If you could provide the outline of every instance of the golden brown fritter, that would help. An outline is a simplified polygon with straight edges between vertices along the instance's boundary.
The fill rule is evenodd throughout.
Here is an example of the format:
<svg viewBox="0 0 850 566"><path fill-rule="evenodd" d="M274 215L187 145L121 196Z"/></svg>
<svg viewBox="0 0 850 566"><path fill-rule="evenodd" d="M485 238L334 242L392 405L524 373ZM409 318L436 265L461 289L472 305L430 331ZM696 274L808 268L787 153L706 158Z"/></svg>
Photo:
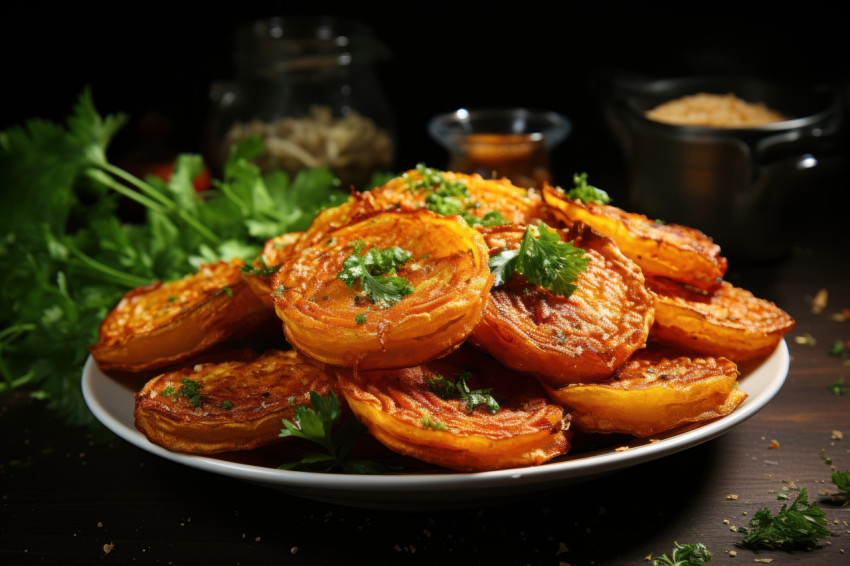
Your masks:
<svg viewBox="0 0 850 566"><path fill-rule="evenodd" d="M533 380L519 379L491 358L465 345L447 357L407 369L367 371L338 370L337 375L342 392L352 411L379 441L395 452L448 468L463 471L477 471L541 464L569 450L569 424L562 408L547 399L540 385ZM499 407L485 403L470 408L468 399L454 393L459 384L466 384L471 394L491 395Z"/></svg>
<svg viewBox="0 0 850 566"><path fill-rule="evenodd" d="M311 357L332 365L357 366L361 369L394 368L416 365L450 352L466 339L481 318L493 279L487 266L488 257L482 236L457 216L440 216L423 209L378 212L363 216L329 233L323 242L308 248L286 261L272 278L273 297L289 343ZM367 293L362 282L354 282L350 288L340 275L353 254L363 258L372 251L391 250L394 246L409 254L409 259L388 275L409 281L409 291L392 305ZM376 285L382 285L383 274L375 279Z"/></svg>
<svg viewBox="0 0 850 566"><path fill-rule="evenodd" d="M140 371L161 368L187 359L233 336L248 332L273 320L274 315L251 290L241 276L242 261L237 259L229 262L222 261L204 265L195 273L176 281L166 283L158 282L129 291L100 324L98 342L88 349L102 370Z"/></svg>
<svg viewBox="0 0 850 566"><path fill-rule="evenodd" d="M656 222L640 214L628 212L610 205L568 199L562 190L546 186L543 192L543 197L551 212L568 226L576 222L581 221L613 239L625 255L637 263L647 276L661 276L684 282L701 289L711 289L717 286L727 270L728 262L721 254L720 247L708 236L696 229L676 224Z"/></svg>
<svg viewBox="0 0 850 566"><path fill-rule="evenodd" d="M679 351L651 346L638 352L618 370L613 378L598 383L570 385L561 389L546 388L550 396L570 411L575 429L590 433L618 433L646 437L690 423L700 422L729 414L745 400L747 394L735 386L739 373L736 364L728 359L686 354Z"/></svg>
<svg viewBox="0 0 850 566"><path fill-rule="evenodd" d="M493 289L481 323L474 330L470 342L512 369L535 376L552 387L561 387L569 383L597 381L609 377L635 350L644 347L653 318L653 299L644 286L644 278L640 269L620 252L613 241L581 223L576 223L570 231L560 230L561 238L584 250L589 262L587 269L576 279L577 290L568 297L559 296L528 282L518 274L505 286ZM526 228L516 225L482 229L492 256L504 249L517 249Z"/></svg>
<svg viewBox="0 0 850 566"><path fill-rule="evenodd" d="M648 287L655 297L656 320L650 331L652 337L662 343L696 351L711 355L724 356L739 362L771 353L786 333L795 327L795 320L772 302L756 297L750 292L724 281L714 291L704 292L665 278L651 277L646 279Z"/></svg>
<svg viewBox="0 0 850 566"><path fill-rule="evenodd" d="M150 380L135 396L135 426L153 443L173 451L194 454L212 454L231 451L248 450L278 442L283 419L293 419L296 405L310 405L310 390L324 396L337 387L335 377L320 364L304 357L293 350L270 350L259 356L252 352L242 352L238 359L217 363L206 363L165 373Z"/></svg>
<svg viewBox="0 0 850 566"><path fill-rule="evenodd" d="M498 212L507 222L522 224L530 223L539 217L542 201L538 193L514 186L508 179L484 179L482 175L430 170L447 183L462 183L469 195L457 199L462 208L472 217L483 218L489 213ZM432 206L428 199L439 188L438 184L430 183L420 170L413 169L370 191L378 208L384 209L388 207L417 208Z"/></svg>

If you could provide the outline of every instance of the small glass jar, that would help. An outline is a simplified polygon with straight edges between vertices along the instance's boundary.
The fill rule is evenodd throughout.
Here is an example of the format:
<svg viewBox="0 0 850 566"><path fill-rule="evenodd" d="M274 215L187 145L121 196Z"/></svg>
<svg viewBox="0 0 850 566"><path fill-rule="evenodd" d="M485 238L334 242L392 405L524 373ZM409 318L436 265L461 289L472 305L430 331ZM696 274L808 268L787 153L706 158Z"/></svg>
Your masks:
<svg viewBox="0 0 850 566"><path fill-rule="evenodd" d="M572 125L566 117L552 111L537 111L521 108L485 109L474 110L462 109L433 117L428 125L429 134L449 152L447 169L468 174L476 173L486 178L495 177L505 177L519 187L540 189L546 183L551 181L550 157L552 149L564 140L570 132Z"/></svg>
<svg viewBox="0 0 850 566"><path fill-rule="evenodd" d="M363 188L373 173L391 170L395 152L395 136L389 106L374 71L374 63L388 54L368 28L357 22L325 18L287 18L262 19L237 30L235 54L236 75L234 81L215 83L210 93L213 103L210 160L215 171L220 172L234 142L252 135L259 135L265 140L266 151L257 163L263 171L282 170L294 175L302 169L328 167L345 187Z"/></svg>

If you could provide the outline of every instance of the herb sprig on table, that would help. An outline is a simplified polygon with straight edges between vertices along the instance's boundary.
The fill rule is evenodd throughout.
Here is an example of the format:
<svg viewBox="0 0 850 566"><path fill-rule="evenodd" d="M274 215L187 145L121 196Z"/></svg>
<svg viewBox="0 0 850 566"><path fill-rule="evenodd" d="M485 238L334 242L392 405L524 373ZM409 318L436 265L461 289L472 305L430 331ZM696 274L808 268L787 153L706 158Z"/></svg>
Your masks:
<svg viewBox="0 0 850 566"><path fill-rule="evenodd" d="M820 539L830 536L830 532L826 527L825 513L813 502L809 503L806 489L802 488L795 499L790 505L784 504L776 515L771 515L770 510L765 508L757 512L750 521L750 528L738 528L739 532L745 535L741 543L744 547L759 548L788 549L797 547L812 548L818 545Z"/></svg>
<svg viewBox="0 0 850 566"><path fill-rule="evenodd" d="M679 544L675 541L673 550L669 558L666 554L652 560L652 566L704 566L711 560L712 554L702 543Z"/></svg>
<svg viewBox="0 0 850 566"><path fill-rule="evenodd" d="M282 172L262 173L253 161L265 151L261 138L249 138L233 147L222 176L209 191L197 192L192 182L204 168L200 155L179 155L170 179L138 178L112 163L108 155L111 142L129 119L123 114L101 116L96 110L90 90L82 92L65 124L34 118L0 133L0 223L5 228L0 243L0 268L4 274L0 303L0 394L24 387L58 413L68 424L92 424L94 420L82 398L79 382L89 346L96 341L98 323L127 290L157 280L170 281L196 270L200 263L237 257L249 260L259 254L263 241L283 233L304 229L322 208L340 203L348 197L327 169L308 170L294 177Z"/></svg>

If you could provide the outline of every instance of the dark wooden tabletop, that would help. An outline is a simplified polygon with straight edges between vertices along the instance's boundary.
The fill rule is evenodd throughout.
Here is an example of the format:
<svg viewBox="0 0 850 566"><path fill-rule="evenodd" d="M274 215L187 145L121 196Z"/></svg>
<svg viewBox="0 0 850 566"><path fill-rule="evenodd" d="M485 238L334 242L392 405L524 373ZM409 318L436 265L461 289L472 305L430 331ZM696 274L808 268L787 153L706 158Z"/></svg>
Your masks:
<svg viewBox="0 0 850 566"><path fill-rule="evenodd" d="M713 554L712 563L847 564L850 557L850 509L834 502L829 459L837 470L850 469L850 395L836 396L829 387L841 378L850 384L850 365L829 351L833 343L850 339L850 321L835 316L850 306L846 228L837 222L802 231L788 257L761 264L731 264L726 279L780 305L798 321L796 327L786 338L791 357L790 372L782 389L765 408L721 437L667 457L511 503L497 501L460 509L370 510L313 501L166 461L115 437L102 439L87 429L69 428L23 391L7 396L0 411L0 564L89 564L93 563L186 564L477 564L606 565L643 564L648 556L670 553L675 543L703 542ZM747 524L756 511L768 507L775 514L783 502L776 499L781 492L793 496L803 487L825 512L832 535L812 550L754 552L739 546L743 536L733 529ZM829 296L822 312L813 311L812 300L823 288Z"/></svg>
<svg viewBox="0 0 850 566"><path fill-rule="evenodd" d="M813 186L798 219L787 227L795 242L787 256L764 262L731 262L727 280L779 305L796 319L796 328L785 337L791 357L787 381L773 400L757 414L718 438L666 457L516 501L499 501L452 509L372 510L319 502L188 467L155 456L116 437L66 425L23 389L3 396L0 405L0 564L308 564L313 565L438 564L615 566L649 564L648 557L671 553L675 543L704 543L713 554L711 564L850 565L850 510L833 499L832 471L850 469L850 394L834 395L829 386L843 379L850 386L850 364L829 351L835 342L850 340L850 317L840 320L841 309L850 309L847 173L841 174L827 187ZM817 548L782 551L745 549L735 527L745 527L756 512L767 507L775 514L783 503L776 496L786 491L792 498L802 487L825 512L831 534ZM567 174L587 167L607 189L607 146L587 142L584 119L597 129L594 115L575 113L576 131L564 146L560 163ZM570 42L562 32L548 36L582 61L589 45L606 45L602 30L591 41ZM441 89L445 108L415 106L405 114L408 124L451 106L455 89ZM574 91L536 86L542 74L522 86L550 94L541 104L553 107ZM115 86L118 109L128 96L149 97L133 77L133 87ZM155 81L147 81L171 100L180 93L194 100L200 90L166 91ZM111 75L114 67L96 65L100 55L75 58ZM824 289L829 299L822 311L816 313L811 300ZM93 70L75 71L68 81L91 80ZM407 45L408 30L393 26L406 40L393 45L399 54ZM46 102L40 99L21 105L26 115ZM662 44L665 34L642 34L635 46L650 38ZM402 95L411 81L399 81L390 94ZM818 41L788 42L782 35L781 46L814 45ZM421 127L407 130L417 140L426 135ZM415 65L414 78L421 78L427 69ZM57 97L54 88L39 89L50 98ZM78 84L70 82L71 95L78 92ZM582 27L581 21L556 26ZM422 146L409 153L419 159ZM50 86L63 87L52 76ZM539 63L553 64L544 54ZM749 35L732 34L742 42Z"/></svg>

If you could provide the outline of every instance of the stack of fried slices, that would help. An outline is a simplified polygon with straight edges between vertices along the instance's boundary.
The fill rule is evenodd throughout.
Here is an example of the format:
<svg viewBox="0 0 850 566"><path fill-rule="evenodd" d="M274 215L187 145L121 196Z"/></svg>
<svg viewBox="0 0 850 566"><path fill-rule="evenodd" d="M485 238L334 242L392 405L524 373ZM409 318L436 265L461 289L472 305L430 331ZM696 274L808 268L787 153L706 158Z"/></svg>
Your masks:
<svg viewBox="0 0 850 566"><path fill-rule="evenodd" d="M419 167L367 192L355 192L344 205L322 211L307 231L274 238L250 265L238 260L207 265L181 280L131 290L106 318L91 353L103 371L153 375L136 394L136 427L152 442L175 451L202 455L253 449L291 439L279 437L282 421L295 419L296 407L309 405L313 396L334 393L375 439L392 452L451 470L475 471L541 464L569 452L577 435L626 435L643 438L728 415L747 397L737 386L739 363L771 354L795 321L774 304L724 281L727 262L711 238L693 228L657 222L601 202L585 202L554 186L538 192L513 186L509 181ZM551 257L531 257L523 242L536 235L571 245L582 257L567 293L518 269L496 273L493 260L526 253L542 272L552 271ZM279 333L282 346L229 351L220 347L238 338L260 345L263 334Z"/></svg>

